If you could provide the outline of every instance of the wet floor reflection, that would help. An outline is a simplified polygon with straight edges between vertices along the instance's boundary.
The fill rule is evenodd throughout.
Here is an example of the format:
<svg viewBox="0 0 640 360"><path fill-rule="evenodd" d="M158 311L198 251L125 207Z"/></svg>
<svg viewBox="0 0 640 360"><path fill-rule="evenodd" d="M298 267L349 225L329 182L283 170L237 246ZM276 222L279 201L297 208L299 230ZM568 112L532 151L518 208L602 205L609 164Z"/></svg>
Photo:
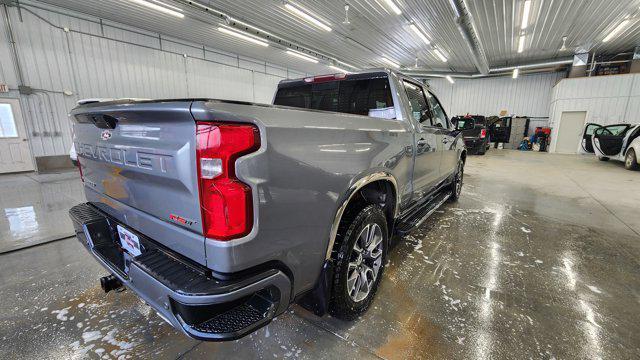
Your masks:
<svg viewBox="0 0 640 360"><path fill-rule="evenodd" d="M38 230L39 226L33 206L24 206L26 207L14 208L4 208L5 217L9 223L9 229L12 237L16 239L27 238L34 236Z"/></svg>
<svg viewBox="0 0 640 360"><path fill-rule="evenodd" d="M83 200L82 186L76 171L64 172L66 173L41 175L30 173L22 174L0 175L0 239L0 253L72 235L73 229L67 213L69 208Z"/></svg>

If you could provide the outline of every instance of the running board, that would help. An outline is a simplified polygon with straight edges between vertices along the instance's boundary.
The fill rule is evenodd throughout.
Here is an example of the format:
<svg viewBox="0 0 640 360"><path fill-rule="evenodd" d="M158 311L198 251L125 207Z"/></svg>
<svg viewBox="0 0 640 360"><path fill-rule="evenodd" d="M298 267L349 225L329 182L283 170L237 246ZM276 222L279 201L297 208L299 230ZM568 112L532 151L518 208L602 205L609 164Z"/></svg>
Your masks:
<svg viewBox="0 0 640 360"><path fill-rule="evenodd" d="M405 235L420 225L426 220L441 206L452 196L451 191L445 191L435 196L426 204L421 208L398 223L395 230L397 234L401 236Z"/></svg>

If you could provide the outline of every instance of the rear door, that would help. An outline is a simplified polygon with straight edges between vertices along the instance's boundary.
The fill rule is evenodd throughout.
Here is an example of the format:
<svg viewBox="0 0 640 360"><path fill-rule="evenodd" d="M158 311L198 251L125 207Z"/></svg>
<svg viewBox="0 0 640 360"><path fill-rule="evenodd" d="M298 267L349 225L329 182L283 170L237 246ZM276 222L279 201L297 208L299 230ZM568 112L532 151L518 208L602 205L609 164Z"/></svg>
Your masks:
<svg viewBox="0 0 640 360"><path fill-rule="evenodd" d="M594 153L594 150L592 142L592 137L595 130L602 127L600 124L592 123L587 123L584 129L581 144L582 144L582 148L585 152L590 153Z"/></svg>
<svg viewBox="0 0 640 360"><path fill-rule="evenodd" d="M442 152L442 159L440 165L440 180L448 176L453 173L457 166L457 151L454 143L458 132L452 127L444 109L435 95L431 92L427 92L427 99L431 108L432 118L432 124L437 130L438 140L440 148Z"/></svg>
<svg viewBox="0 0 640 360"><path fill-rule="evenodd" d="M433 126L431 122L431 115L426 96L422 87L418 84L404 80L403 85L409 104L409 112L416 125L414 153L414 164L413 179L414 197L417 201L430 192L438 182L440 177L440 167L442 152L442 148L439 140L439 129Z"/></svg>
<svg viewBox="0 0 640 360"><path fill-rule="evenodd" d="M617 124L601 127L594 131L592 142L595 153L600 156L611 157L619 155L622 149L625 137L631 126L627 124Z"/></svg>

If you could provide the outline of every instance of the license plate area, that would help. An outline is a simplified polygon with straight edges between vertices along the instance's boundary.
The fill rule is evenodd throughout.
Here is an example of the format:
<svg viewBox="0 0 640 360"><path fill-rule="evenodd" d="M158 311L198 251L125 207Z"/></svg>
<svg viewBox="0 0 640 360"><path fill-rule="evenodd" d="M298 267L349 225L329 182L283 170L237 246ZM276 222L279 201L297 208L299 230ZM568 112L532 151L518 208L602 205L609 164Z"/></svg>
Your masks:
<svg viewBox="0 0 640 360"><path fill-rule="evenodd" d="M122 249L124 250L133 257L138 256L142 254L142 250L139 237L137 235L118 224L117 226L117 231Z"/></svg>

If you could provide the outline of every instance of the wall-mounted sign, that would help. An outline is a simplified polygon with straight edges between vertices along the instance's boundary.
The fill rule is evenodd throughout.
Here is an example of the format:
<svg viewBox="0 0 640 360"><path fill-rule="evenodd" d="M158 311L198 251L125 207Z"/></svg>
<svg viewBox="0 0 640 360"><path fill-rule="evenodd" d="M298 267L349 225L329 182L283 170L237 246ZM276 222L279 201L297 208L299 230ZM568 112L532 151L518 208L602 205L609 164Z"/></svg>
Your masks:
<svg viewBox="0 0 640 360"><path fill-rule="evenodd" d="M9 86L6 84L0 84L0 93L8 93L9 91Z"/></svg>

